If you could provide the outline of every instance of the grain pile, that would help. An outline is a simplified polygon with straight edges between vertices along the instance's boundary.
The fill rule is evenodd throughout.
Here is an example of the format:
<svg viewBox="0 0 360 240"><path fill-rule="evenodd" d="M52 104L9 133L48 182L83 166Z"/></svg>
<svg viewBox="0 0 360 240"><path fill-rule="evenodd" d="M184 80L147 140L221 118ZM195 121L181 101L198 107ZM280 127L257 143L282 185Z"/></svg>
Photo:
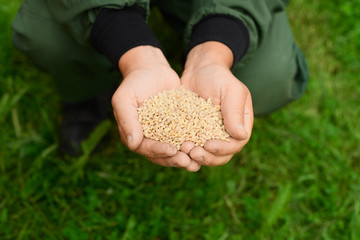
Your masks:
<svg viewBox="0 0 360 240"><path fill-rule="evenodd" d="M225 131L222 117L219 105L213 105L210 99L206 100L200 97L196 93L182 88L162 92L145 100L138 110L139 120L142 126L144 135L147 138L169 143L174 144L179 150L182 143L186 141L190 141L194 142L196 146L203 146L207 140L216 139L225 140L229 141L229 136Z"/></svg>

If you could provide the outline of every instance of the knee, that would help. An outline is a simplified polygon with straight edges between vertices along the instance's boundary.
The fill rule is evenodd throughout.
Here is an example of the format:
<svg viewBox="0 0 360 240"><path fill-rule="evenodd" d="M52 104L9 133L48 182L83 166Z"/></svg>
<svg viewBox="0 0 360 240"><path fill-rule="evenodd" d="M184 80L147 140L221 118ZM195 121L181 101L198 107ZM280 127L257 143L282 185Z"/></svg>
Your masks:
<svg viewBox="0 0 360 240"><path fill-rule="evenodd" d="M30 42L29 38L24 34L13 30L12 33L12 42L15 48L22 52L26 53L27 52L32 48Z"/></svg>
<svg viewBox="0 0 360 240"><path fill-rule="evenodd" d="M36 67L42 71L47 72L48 72L47 66L49 62L48 59L52 59L54 56L53 52L51 48L47 48L42 42L41 39L39 39L29 34L16 31L13 30L12 37L12 42L15 48L17 49L27 56Z"/></svg>
<svg viewBox="0 0 360 240"><path fill-rule="evenodd" d="M264 63L259 63L256 67L246 68L246 66L234 67L234 75L248 87L251 93L253 100L254 110L255 116L261 116L269 114L279 109L289 103L299 98L304 93L308 78L308 72L305 60L300 53L295 53L292 58L279 56L276 61Z"/></svg>
<svg viewBox="0 0 360 240"><path fill-rule="evenodd" d="M21 28L19 29L13 28L12 37L13 46L23 53L28 56L31 61L36 67L42 71L46 72L50 72L54 65L58 64L62 61L64 61L68 59L67 53L69 52L69 48L68 50L66 44L53 29L52 31L32 32Z"/></svg>
<svg viewBox="0 0 360 240"><path fill-rule="evenodd" d="M20 32L13 29L12 39L13 45L19 50L26 54L30 55L34 53L44 56L48 55L53 56L58 55L65 50L61 43L62 42L51 41L51 40L44 31L41 35L35 33L25 32Z"/></svg>

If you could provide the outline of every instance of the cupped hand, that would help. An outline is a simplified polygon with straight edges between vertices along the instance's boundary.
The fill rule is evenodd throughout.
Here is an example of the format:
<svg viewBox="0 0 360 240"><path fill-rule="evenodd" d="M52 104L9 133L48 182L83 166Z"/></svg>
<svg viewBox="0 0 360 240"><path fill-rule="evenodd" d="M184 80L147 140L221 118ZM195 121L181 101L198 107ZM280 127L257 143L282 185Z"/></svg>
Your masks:
<svg viewBox="0 0 360 240"><path fill-rule="evenodd" d="M253 124L253 111L251 95L247 87L233 75L230 69L233 58L231 50L226 46L218 42L206 42L195 47L189 52L181 80L182 85L186 88L197 93L201 97L205 99L211 98L213 104L220 105L226 131L230 136L230 141L216 140L210 140L205 143L204 147L195 147L190 150L190 143L186 147L190 157L203 165L213 166L222 165L228 162L234 154L242 150L242 149L249 140L251 135Z"/></svg>
<svg viewBox="0 0 360 240"><path fill-rule="evenodd" d="M119 68L123 76L123 80L113 96L112 103L115 119L116 118L121 139L124 144L131 150L145 156L154 163L165 166L169 166L183 168L189 171L196 171L200 169L200 164L193 160L185 153L177 150L174 145L168 144L145 138L138 117L137 109L145 99L158 93L170 89L180 87L180 79L170 66L160 49L150 46L140 46L132 49L125 53L119 60Z"/></svg>

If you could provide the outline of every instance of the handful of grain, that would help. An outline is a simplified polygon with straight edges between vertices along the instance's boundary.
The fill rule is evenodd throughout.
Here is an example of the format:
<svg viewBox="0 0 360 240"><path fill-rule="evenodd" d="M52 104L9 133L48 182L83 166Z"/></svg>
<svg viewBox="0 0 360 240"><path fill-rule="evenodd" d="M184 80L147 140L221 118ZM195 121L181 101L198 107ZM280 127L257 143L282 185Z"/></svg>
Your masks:
<svg viewBox="0 0 360 240"><path fill-rule="evenodd" d="M191 91L182 88L165 91L146 99L138 109L139 120L142 126L144 135L147 138L167 143L174 144L179 150L182 143L186 141L191 141L195 143L195 146L203 146L207 140L216 139L229 141L229 136L225 131L223 120L219 105L212 105L210 97L207 101Z"/></svg>

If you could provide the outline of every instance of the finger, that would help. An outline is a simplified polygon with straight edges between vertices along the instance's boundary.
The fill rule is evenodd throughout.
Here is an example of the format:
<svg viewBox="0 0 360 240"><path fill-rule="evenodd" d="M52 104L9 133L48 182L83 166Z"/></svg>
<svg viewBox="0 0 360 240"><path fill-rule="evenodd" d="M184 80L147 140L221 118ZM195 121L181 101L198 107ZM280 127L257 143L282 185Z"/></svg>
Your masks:
<svg viewBox="0 0 360 240"><path fill-rule="evenodd" d="M187 141L183 143L180 148L181 151L187 154L189 154L191 150L195 147L195 144L194 143L190 141Z"/></svg>
<svg viewBox="0 0 360 240"><path fill-rule="evenodd" d="M237 140L233 138L230 137L230 142L221 140L210 140L205 143L204 148L207 151L217 156L219 156L233 154L240 152L249 140L252 132L253 123L254 119L253 108L251 96L252 95L248 94L247 97L245 105L244 121L244 125L245 129L248 134L247 138L243 140Z"/></svg>
<svg viewBox="0 0 360 240"><path fill-rule="evenodd" d="M166 167L174 167L169 165L167 160L164 158L148 158L148 160L155 164L160 165Z"/></svg>
<svg viewBox="0 0 360 240"><path fill-rule="evenodd" d="M221 156L216 156L208 152L204 149L201 147L195 147L190 153L190 155L191 159L192 159L203 165L208 166L216 166L223 165L229 161L232 158L233 154Z"/></svg>
<svg viewBox="0 0 360 240"><path fill-rule="evenodd" d="M187 167L186 168L187 171L192 172L196 172L201 168L201 164L200 164L197 162L193 160L192 160L190 165Z"/></svg>
<svg viewBox="0 0 360 240"><path fill-rule="evenodd" d="M248 134L248 139L246 140L249 140L251 135L254 121L253 105L252 100L251 94L248 94L247 97L245 105L244 122L244 126Z"/></svg>
<svg viewBox="0 0 360 240"><path fill-rule="evenodd" d="M226 131L235 139L240 140L245 139L249 136L245 129L244 124L244 116L246 99L248 94L247 88L243 85L239 85L239 87L229 87L223 95L221 102L221 112L224 119L224 123Z"/></svg>
<svg viewBox="0 0 360 240"><path fill-rule="evenodd" d="M125 140L126 138L124 133L122 129L120 124L117 124L118 130L120 137L121 142L125 145L126 145L126 140ZM114 116L116 116L115 114L115 110L114 112ZM117 118L116 121L118 121Z"/></svg>
<svg viewBox="0 0 360 240"><path fill-rule="evenodd" d="M123 139L124 143L129 147L129 149L133 151L139 147L143 139L143 135L142 128L138 119L137 106L136 99L128 94L123 94L118 90L114 95L112 99L112 105L114 110L114 114L118 124L121 128L124 134Z"/></svg>
<svg viewBox="0 0 360 240"><path fill-rule="evenodd" d="M170 164L176 167L182 168L186 168L190 166L192 161L188 155L182 152L178 152L176 155L167 159L169 163Z"/></svg>
<svg viewBox="0 0 360 240"><path fill-rule="evenodd" d="M135 151L136 152L147 157L152 158L161 158L174 156L178 152L175 146L171 144L157 141L145 138L143 138L143 140L140 145Z"/></svg>
<svg viewBox="0 0 360 240"><path fill-rule="evenodd" d="M204 148L207 152L214 154L216 156L222 156L232 154L234 154L241 151L248 141L248 138L244 140L236 140L230 137L230 141L216 140L210 140L205 143Z"/></svg>
<svg viewBox="0 0 360 240"><path fill-rule="evenodd" d="M126 146L127 146L127 142L126 135L125 135L123 130L122 129L121 125L119 124L117 124L118 130L120 137L121 142ZM116 116L115 110L113 111L114 113L114 115L117 122L118 122L118 120Z"/></svg>
<svg viewBox="0 0 360 240"><path fill-rule="evenodd" d="M149 158L150 161L157 164L164 166L169 167L188 168L191 164L192 161L187 154L181 152L177 152L176 155L169 157L162 157Z"/></svg>

